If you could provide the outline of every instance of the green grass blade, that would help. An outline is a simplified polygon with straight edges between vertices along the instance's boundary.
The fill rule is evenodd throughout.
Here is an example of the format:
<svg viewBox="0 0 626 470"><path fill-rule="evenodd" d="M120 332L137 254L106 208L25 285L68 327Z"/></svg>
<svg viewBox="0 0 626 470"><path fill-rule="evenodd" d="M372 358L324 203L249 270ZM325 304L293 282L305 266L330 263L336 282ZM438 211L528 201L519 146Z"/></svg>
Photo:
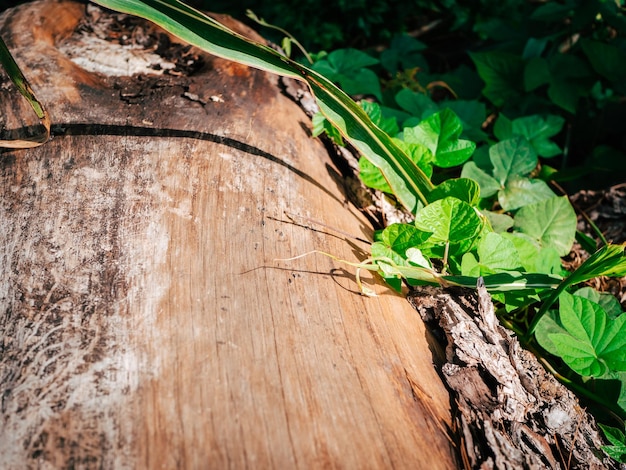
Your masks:
<svg viewBox="0 0 626 470"><path fill-rule="evenodd" d="M40 102L36 97L28 82L15 61L2 38L0 36L0 62L6 71L8 75L22 96L27 100L39 119L44 128L44 132L29 138L24 139L0 140L0 147L9 148L31 148L36 147L46 142L50 136L50 119L48 113Z"/></svg>
<svg viewBox="0 0 626 470"><path fill-rule="evenodd" d="M102 6L147 19L183 40L214 55L246 65L307 82L326 118L369 160L381 170L395 194L407 209L414 213L418 200L427 205L427 197L433 186L429 179L387 135L371 122L368 116L344 93L331 82L307 68L281 55L272 49L247 39L178 0L92 0Z"/></svg>

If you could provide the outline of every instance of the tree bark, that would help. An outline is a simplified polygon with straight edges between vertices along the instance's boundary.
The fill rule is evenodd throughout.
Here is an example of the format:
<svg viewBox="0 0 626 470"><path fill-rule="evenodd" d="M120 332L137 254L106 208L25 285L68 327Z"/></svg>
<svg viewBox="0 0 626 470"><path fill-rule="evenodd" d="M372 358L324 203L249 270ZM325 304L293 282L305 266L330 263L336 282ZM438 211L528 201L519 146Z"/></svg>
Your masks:
<svg viewBox="0 0 626 470"><path fill-rule="evenodd" d="M71 2L50 0L24 5L1 15L0 32L53 118L55 137L42 147L24 151L4 151L0 157L0 329L0 468L454 468L457 464L448 431L451 422L448 393L432 364L438 349L418 315L402 297L375 283L378 298L358 296L353 275L328 258L313 254L290 262L276 261L318 249L354 262L367 257L367 245L344 236L343 231L370 240L372 232L366 218L346 201L342 180L321 142L310 138L310 121L297 105L282 94L275 76L183 48L146 23ZM3 128L16 134L36 121L3 76L0 102ZM299 216L313 218L343 232L312 226ZM295 214L295 223L284 214Z"/></svg>

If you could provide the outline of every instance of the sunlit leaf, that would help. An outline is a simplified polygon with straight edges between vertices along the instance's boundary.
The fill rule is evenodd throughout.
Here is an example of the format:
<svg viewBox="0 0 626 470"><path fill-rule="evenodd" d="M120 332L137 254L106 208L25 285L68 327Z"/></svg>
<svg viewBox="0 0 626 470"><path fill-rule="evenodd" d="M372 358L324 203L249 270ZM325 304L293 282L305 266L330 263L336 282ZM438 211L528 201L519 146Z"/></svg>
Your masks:
<svg viewBox="0 0 626 470"><path fill-rule="evenodd" d="M515 229L525 234L540 244L540 246L553 247L558 252L559 256L565 256L570 252L575 236L577 219L574 210L566 197L553 197L533 204L527 205L519 209L515 217Z"/></svg>

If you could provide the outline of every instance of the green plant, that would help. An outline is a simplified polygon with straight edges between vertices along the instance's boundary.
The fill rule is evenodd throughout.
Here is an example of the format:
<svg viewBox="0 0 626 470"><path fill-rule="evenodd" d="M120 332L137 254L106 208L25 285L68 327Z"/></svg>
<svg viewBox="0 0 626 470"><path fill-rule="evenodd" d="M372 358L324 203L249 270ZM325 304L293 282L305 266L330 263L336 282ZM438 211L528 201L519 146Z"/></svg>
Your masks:
<svg viewBox="0 0 626 470"><path fill-rule="evenodd" d="M603 446L602 449L605 453L615 460L620 463L626 463L626 435L619 429L601 424L598 424L611 444L610 446Z"/></svg>

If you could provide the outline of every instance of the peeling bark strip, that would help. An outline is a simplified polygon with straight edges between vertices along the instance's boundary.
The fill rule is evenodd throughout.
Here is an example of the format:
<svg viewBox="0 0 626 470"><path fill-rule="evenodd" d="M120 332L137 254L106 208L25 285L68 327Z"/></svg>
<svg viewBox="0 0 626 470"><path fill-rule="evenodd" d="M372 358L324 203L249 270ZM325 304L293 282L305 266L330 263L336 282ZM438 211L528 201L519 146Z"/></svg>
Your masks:
<svg viewBox="0 0 626 470"><path fill-rule="evenodd" d="M459 289L420 288L409 295L409 300L425 321L435 320L443 330L447 341L446 362L442 368L444 379L453 392L458 411L455 421L463 441L464 460L472 468L517 469L521 468L584 469L620 468L599 449L603 443L594 420L580 405L577 398L544 369L531 353L521 348L517 339L499 324L489 295L483 287L475 291Z"/></svg>
<svg viewBox="0 0 626 470"><path fill-rule="evenodd" d="M328 259L311 257L287 264L272 261L319 249L356 261L368 248L288 222L283 212L314 218L348 233L372 237L366 218L344 201L343 182L322 144L309 137L310 120L279 88L276 77L170 44L147 23L121 19L72 1L39 1L5 12L0 18L2 35L52 115L56 137L42 148L0 153L0 469L45 468L408 468L448 469L458 466L446 430L451 424L448 393L433 367L430 347L436 347L421 320L403 298L374 285L382 295L374 300L356 294L353 276L332 269L337 266ZM0 86L0 128L19 132L31 124L21 118L30 114L8 87ZM132 38L147 46L150 56L133 49L141 64L105 63ZM172 69L172 49L192 58L200 67ZM116 31L101 55L97 53L101 32ZM134 25L129 30L97 27L100 21ZM78 61L71 50L89 50L91 61ZM162 67L153 67L154 55L164 57Z"/></svg>

